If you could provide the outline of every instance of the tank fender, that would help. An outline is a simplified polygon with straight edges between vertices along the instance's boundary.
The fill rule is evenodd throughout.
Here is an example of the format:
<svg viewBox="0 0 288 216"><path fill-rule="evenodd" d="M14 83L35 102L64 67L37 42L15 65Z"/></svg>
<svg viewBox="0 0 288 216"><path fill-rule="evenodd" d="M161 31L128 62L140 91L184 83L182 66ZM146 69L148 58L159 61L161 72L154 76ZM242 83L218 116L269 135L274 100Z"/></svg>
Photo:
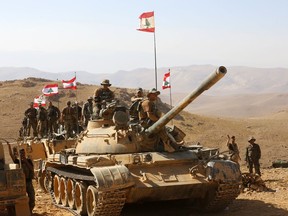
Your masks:
<svg viewBox="0 0 288 216"><path fill-rule="evenodd" d="M216 160L214 161L209 161L207 164L206 172L206 176L208 179L209 180L214 181L218 181L226 183L241 183L242 178L241 177L241 173L239 165L231 161L227 160Z"/></svg>
<svg viewBox="0 0 288 216"><path fill-rule="evenodd" d="M113 189L113 190L118 188L121 189L125 188L130 187L135 184L134 183L131 174L126 166L122 165L115 165L115 166L95 167L94 167L90 169L95 178L96 186L98 190L109 190Z"/></svg>

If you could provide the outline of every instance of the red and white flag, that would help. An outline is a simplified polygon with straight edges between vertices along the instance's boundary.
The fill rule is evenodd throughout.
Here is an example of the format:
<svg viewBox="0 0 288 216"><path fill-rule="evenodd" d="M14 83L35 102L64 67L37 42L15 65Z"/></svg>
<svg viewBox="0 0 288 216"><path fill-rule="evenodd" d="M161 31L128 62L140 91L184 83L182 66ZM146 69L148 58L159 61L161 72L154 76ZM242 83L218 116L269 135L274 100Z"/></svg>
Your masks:
<svg viewBox="0 0 288 216"><path fill-rule="evenodd" d="M33 107L35 108L39 108L39 104L43 105L41 106L46 106L46 98L42 95L40 96L39 96L35 98L34 97L34 102Z"/></svg>
<svg viewBox="0 0 288 216"><path fill-rule="evenodd" d="M140 28L138 29L136 29L140 31L151 32L155 32L155 28L154 15L154 11L150 12L147 12L143 13L139 16L140 22Z"/></svg>
<svg viewBox="0 0 288 216"><path fill-rule="evenodd" d="M45 88L42 89L42 93L46 96L51 96L57 94L58 94L58 84L49 84L43 87Z"/></svg>
<svg viewBox="0 0 288 216"><path fill-rule="evenodd" d="M162 89L171 88L170 81L170 72L166 73L165 72L163 80Z"/></svg>
<svg viewBox="0 0 288 216"><path fill-rule="evenodd" d="M66 89L77 89L76 80L76 76L74 77L70 80L66 81L62 80L63 88Z"/></svg>

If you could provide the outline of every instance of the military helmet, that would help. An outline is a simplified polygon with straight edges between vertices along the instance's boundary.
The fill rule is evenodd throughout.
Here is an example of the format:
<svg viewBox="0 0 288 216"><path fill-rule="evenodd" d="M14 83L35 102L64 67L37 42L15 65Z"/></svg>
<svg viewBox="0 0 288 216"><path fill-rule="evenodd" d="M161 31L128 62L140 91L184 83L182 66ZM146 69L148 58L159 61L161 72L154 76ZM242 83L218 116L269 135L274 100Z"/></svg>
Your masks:
<svg viewBox="0 0 288 216"><path fill-rule="evenodd" d="M104 79L101 83L101 85L106 85L111 86L110 81L108 79Z"/></svg>
<svg viewBox="0 0 288 216"><path fill-rule="evenodd" d="M91 96L89 97L88 97L87 101L92 100L93 100L93 97Z"/></svg>
<svg viewBox="0 0 288 216"><path fill-rule="evenodd" d="M136 93L143 92L143 89L142 88L138 88L136 91Z"/></svg>

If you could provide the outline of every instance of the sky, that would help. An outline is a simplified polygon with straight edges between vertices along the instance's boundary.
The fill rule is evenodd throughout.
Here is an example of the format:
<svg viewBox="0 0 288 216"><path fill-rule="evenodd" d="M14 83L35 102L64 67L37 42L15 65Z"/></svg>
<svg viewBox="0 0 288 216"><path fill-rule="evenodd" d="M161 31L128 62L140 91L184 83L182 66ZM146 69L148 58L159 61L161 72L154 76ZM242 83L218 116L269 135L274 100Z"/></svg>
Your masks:
<svg viewBox="0 0 288 216"><path fill-rule="evenodd" d="M139 17L143 12L155 11L155 32L156 62L157 68L208 64L230 66L244 66L266 68L283 67L288 69L288 0L160 0L86 0L82 1L78 0L0 0L0 67L30 67L47 72L86 71L92 73L114 73L120 70L133 70L139 68L146 68L153 69L155 65L154 44L154 37L153 33L137 31L140 22Z"/></svg>

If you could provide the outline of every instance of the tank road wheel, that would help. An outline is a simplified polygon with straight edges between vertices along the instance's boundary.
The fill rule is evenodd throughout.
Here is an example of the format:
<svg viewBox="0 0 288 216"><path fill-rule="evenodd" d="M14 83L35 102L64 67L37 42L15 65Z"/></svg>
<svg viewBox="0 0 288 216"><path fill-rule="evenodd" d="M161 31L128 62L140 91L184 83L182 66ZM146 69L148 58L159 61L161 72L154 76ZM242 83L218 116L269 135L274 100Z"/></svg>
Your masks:
<svg viewBox="0 0 288 216"><path fill-rule="evenodd" d="M67 205L68 207L67 191L67 183L65 178L63 177L61 177L60 182L60 196L62 205L66 207Z"/></svg>
<svg viewBox="0 0 288 216"><path fill-rule="evenodd" d="M67 182L67 187L66 189L67 193L68 205L71 209L75 209L75 202L74 198L75 190L74 185L75 185L72 179L68 179Z"/></svg>
<svg viewBox="0 0 288 216"><path fill-rule="evenodd" d="M60 193L61 195L60 188L60 177L57 175L55 175L53 179L53 188L55 199L56 204L60 204L61 202L61 198Z"/></svg>
<svg viewBox="0 0 288 216"><path fill-rule="evenodd" d="M86 196L86 200L87 212L88 216L92 216L96 215L97 205L99 205L98 198L98 193L97 189L93 186L89 185L87 191Z"/></svg>
<svg viewBox="0 0 288 216"><path fill-rule="evenodd" d="M75 203L76 212L80 215L82 215L86 214L86 192L87 186L84 184L80 182L76 182L75 187L75 193L74 197Z"/></svg>

